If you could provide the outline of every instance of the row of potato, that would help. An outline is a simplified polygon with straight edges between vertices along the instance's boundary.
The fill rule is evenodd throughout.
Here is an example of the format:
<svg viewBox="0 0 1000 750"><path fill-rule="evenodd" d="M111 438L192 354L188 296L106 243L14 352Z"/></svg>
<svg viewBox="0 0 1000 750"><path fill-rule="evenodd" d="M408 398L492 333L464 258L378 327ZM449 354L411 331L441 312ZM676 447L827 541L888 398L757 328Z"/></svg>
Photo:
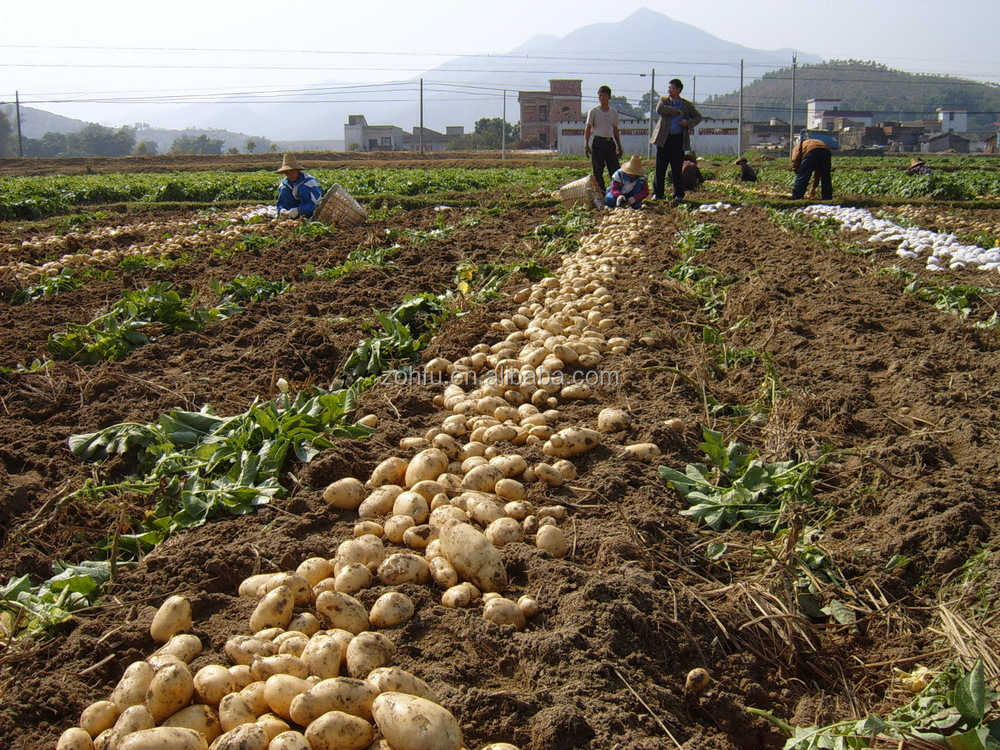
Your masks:
<svg viewBox="0 0 1000 750"><path fill-rule="evenodd" d="M382 461L365 481L349 476L329 484L322 496L331 507L359 514L353 537L340 543L333 558L312 557L293 570L251 576L240 585L239 595L257 600L247 634L233 635L223 649L233 665L211 664L192 673L189 664L201 653L201 641L191 633L190 602L175 596L163 604L153 621L150 634L163 646L147 660L131 665L109 699L86 708L78 726L65 732L56 750L149 750L160 747L223 750L329 750L347 748L390 750L459 750L464 747L459 723L422 679L391 664L397 646L380 630L401 625L414 616L414 601L396 588L404 584L437 585L446 607L481 607L485 619L520 631L540 607L532 596L504 597L509 582L499 549L526 540L553 557L565 556L569 544L559 523L568 516L565 504L534 505L527 499L530 482L556 488L577 478L577 468L570 460L602 444L606 435L630 429L628 414L616 409L599 410L592 423L560 427L559 404L593 398L592 388L555 375L598 366L607 355L627 352L629 341L609 335L615 327L612 300L602 281L616 275L618 264L637 254L642 221L640 212L611 212L575 254L566 258L558 275L517 293L518 312L494 326L506 336L494 346L483 344L453 363L439 358L426 364L427 374L448 373L450 382L434 402L450 413L436 426L400 441L400 454ZM648 461L660 454L656 445L623 446L623 455ZM374 585L388 589L367 609L355 595ZM536 444L550 461L529 463L516 448ZM512 744L493 743L489 750L512 750ZM358 421L377 427L374 414Z"/></svg>
<svg viewBox="0 0 1000 750"><path fill-rule="evenodd" d="M65 269L119 262L126 258L136 256L161 257L175 257L196 248L216 245L221 241L237 242L249 234L258 233L263 225L244 225L241 220L247 209L221 212L214 218L215 222L229 222L224 228L204 227L204 218L196 218L165 221L139 222L128 225L30 238L18 243L0 243L0 275L9 274L20 283L37 282L49 277L57 276ZM63 252L58 258L38 264L15 259L20 252L41 250L48 254ZM122 247L121 236L163 237L153 242L133 243Z"/></svg>

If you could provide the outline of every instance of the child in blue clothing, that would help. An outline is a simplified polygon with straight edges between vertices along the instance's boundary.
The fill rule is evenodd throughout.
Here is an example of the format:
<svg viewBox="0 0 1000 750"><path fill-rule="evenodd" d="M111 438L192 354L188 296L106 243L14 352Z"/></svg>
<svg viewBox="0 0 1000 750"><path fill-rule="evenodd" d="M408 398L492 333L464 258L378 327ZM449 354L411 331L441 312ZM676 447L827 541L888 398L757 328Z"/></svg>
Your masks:
<svg viewBox="0 0 1000 750"><path fill-rule="evenodd" d="M322 190L317 180L303 170L294 155L284 154L282 166L275 171L284 174L284 179L280 182L277 202L278 214L281 218L311 218L322 195Z"/></svg>
<svg viewBox="0 0 1000 750"><path fill-rule="evenodd" d="M633 155L629 161L621 167L613 174L611 184L605 196L605 204L608 208L623 207L640 208L644 199L649 195L649 187L642 164L641 156Z"/></svg>

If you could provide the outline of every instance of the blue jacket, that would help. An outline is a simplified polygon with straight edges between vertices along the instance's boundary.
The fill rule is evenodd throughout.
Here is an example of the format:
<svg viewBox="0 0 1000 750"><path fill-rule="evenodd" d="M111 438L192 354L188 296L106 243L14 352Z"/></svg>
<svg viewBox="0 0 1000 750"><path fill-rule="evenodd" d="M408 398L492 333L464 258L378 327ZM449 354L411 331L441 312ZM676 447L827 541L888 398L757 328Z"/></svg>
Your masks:
<svg viewBox="0 0 1000 750"><path fill-rule="evenodd" d="M279 186L277 205L278 209L285 209L298 208L300 216L308 218L312 216L316 208L316 204L322 196L322 190L317 180L306 172L300 172L298 180L294 183L290 182L287 177L282 180Z"/></svg>

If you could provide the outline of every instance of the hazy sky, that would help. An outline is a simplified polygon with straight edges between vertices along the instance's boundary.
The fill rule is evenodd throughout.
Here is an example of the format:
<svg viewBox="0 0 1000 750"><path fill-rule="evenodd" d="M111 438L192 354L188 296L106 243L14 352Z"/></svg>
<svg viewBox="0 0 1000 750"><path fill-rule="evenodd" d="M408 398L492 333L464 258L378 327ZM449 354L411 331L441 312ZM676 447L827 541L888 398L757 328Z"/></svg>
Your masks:
<svg viewBox="0 0 1000 750"><path fill-rule="evenodd" d="M584 2L580 0L487 3L470 0L384 0L373 2L278 3L273 0L179 0L152 4L121 0L6 2L0 18L0 101L12 101L16 90L24 104L110 124L114 114L127 109L117 101L148 96L158 100L236 92L287 91L321 81L372 83L410 79L458 55L504 54L539 34L561 36L588 24L618 22L644 6L726 40L757 49L794 48L826 58L875 60L911 72L946 73L988 81L1000 81L1000 47L995 40L1000 23L1000 0L719 0ZM642 51L635 51L638 65L644 65ZM819 18L820 7L832 11ZM73 100L92 103L67 105Z"/></svg>

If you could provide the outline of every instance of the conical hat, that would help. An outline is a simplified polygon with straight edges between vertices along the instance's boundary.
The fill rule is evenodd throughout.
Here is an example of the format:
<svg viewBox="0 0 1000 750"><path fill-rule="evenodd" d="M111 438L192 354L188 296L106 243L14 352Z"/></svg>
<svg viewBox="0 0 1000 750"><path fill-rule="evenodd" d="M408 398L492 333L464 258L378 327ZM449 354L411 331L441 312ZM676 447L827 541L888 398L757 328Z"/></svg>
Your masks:
<svg viewBox="0 0 1000 750"><path fill-rule="evenodd" d="M630 160L621 167L623 171L632 176L645 176L645 170L643 166L641 157L637 155L633 155Z"/></svg>
<svg viewBox="0 0 1000 750"><path fill-rule="evenodd" d="M277 169L276 172L299 171L303 171L303 167L298 162L294 155L290 154L283 154L283 162L280 168Z"/></svg>

